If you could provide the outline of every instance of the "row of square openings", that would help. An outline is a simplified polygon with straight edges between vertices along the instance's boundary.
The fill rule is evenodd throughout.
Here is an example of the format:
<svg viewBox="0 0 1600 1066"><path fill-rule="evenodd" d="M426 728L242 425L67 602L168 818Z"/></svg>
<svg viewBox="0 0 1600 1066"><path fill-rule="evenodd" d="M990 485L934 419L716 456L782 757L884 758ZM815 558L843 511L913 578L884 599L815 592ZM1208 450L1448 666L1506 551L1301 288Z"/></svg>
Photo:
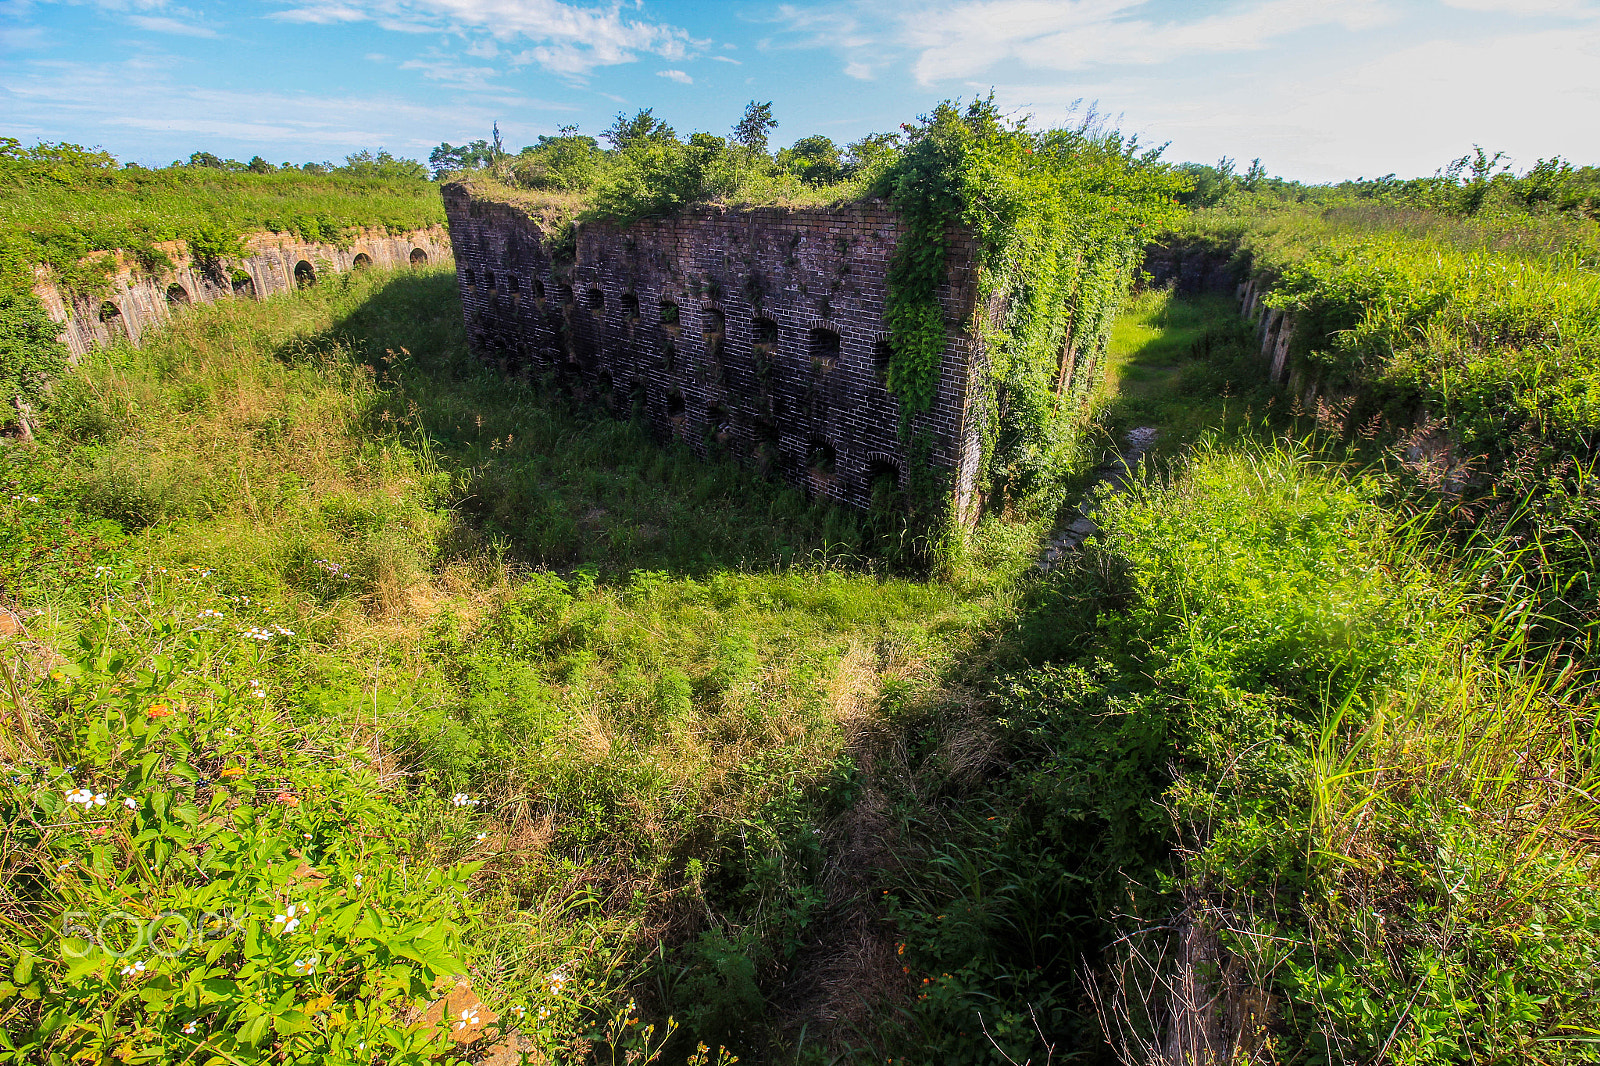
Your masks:
<svg viewBox="0 0 1600 1066"><path fill-rule="evenodd" d="M831 366L837 363L842 351L841 336L835 331L824 328L814 328L809 331L808 353L812 359ZM751 320L752 344L775 351L779 347L780 333L777 323L762 315ZM726 315L718 309L707 307L701 310L702 334L708 338L721 338L726 332ZM674 301L662 300L658 306L658 322L664 328L676 332L682 325L680 308ZM638 321L640 314L639 298L631 292L622 294L620 300L624 315L630 321ZM592 313L603 314L606 302L604 293L598 287L587 290L584 303ZM886 369L891 354L887 340L879 339L874 344L874 363L880 374ZM576 306L576 294L571 286L563 284L559 288L561 304L568 307ZM521 294L521 282L516 274L503 274L508 294ZM463 273L468 290L476 290L478 277L475 269L468 267ZM496 291L498 279L493 271L484 271L483 278L486 288ZM533 279L533 295L540 301L546 298L546 290L541 280Z"/></svg>

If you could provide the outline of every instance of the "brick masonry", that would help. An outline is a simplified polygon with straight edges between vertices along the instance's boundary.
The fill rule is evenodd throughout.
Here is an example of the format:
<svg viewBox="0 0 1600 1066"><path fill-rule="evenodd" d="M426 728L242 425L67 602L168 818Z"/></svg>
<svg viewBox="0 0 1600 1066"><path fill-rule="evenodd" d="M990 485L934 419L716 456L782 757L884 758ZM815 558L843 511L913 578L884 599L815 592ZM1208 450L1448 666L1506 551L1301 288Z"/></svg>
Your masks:
<svg viewBox="0 0 1600 1066"><path fill-rule="evenodd" d="M539 220L522 209L451 184L443 192L468 337L475 352L511 372L553 376L566 388L626 416L639 404L659 436L680 438L700 455L724 448L763 472L845 504L865 508L879 479L890 474L904 487L912 460L900 438L901 407L883 384L888 348L883 316L888 265L903 231L896 213L876 201L830 209L697 209L677 219L644 221L622 228L599 222L578 226L575 260L555 263ZM976 244L970 232L951 230L946 280L939 291L948 333L936 399L930 410L911 419L912 434L926 433L931 446L925 459L948 489L955 514L966 523L976 518L979 435L974 411L978 346L967 332L977 296Z"/></svg>
<svg viewBox="0 0 1600 1066"><path fill-rule="evenodd" d="M346 247L300 241L287 234L256 234L246 241L246 256L225 266L223 275L212 274L188 258L186 246L179 241L159 246L176 264L173 270L156 277L142 276L123 263L111 278L111 292L104 296L63 295L42 271L34 289L53 318L63 324L63 338L74 358L83 356L91 347L127 337L136 344L148 329L158 326L183 307L225 298L264 298L325 276L366 266L393 267L448 262L450 248L447 234L440 226L401 235L361 234ZM234 280L232 273L235 268L249 275L249 280Z"/></svg>

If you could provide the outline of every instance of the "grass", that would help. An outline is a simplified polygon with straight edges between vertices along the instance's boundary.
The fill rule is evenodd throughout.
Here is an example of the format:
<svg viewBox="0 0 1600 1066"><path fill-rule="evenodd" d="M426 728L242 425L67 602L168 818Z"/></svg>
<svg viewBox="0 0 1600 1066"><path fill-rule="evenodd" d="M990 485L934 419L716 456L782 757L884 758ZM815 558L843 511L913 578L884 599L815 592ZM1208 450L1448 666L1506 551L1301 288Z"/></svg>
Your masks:
<svg viewBox="0 0 1600 1066"><path fill-rule="evenodd" d="M991 522L946 574L893 569L873 525L728 462L702 462L626 420L478 363L468 354L450 274L349 274L269 301L196 307L145 346L97 350L54 393L36 446L0 449L0 582L27 632L6 644L4 854L0 1057L166 1061L203 1050L241 1062L325 1062L364 1042L391 1062L430 1062L513 1027L552 1061L708 1061L730 1048L746 1060L998 1062L1141 1054L1183 1027L1225 1058L1237 1050L1286 1062L1593 1061L1597 791L1592 681L1580 661L1552 656L1524 592L1541 548L1494 532L1455 547L1398 500L1405 484L1382 465L1353 465L1336 436L1272 440L1248 381L1251 340L1222 302L1140 293L1114 329L1104 425L1159 424L1171 451L1129 494L1100 500L1101 536L1047 576L1032 569L1039 527ZM480 1010L465 1028L418 1026L417 1010L462 977L450 1009ZM218 900L232 908L214 933L151 941L161 914L218 919ZM1200 988L1214 1008L1182 1014L1180 987Z"/></svg>
<svg viewBox="0 0 1600 1066"><path fill-rule="evenodd" d="M1033 541L1001 526L986 530L967 569L944 581L898 576L870 563L873 546L859 521L727 462L706 464L646 432L478 364L467 354L450 273L348 275L282 299L198 308L143 347L99 351L58 389L39 449L6 454L18 519L7 527L7 589L29 616L30 650L20 658L41 775L88 764L66 713L97 695L178 662L188 714L214 722L263 685L272 719L250 737L263 746L275 729L294 739L285 751L252 753L269 777L334 795L387 781L383 830L417 869L466 870L477 920L462 914L459 956L492 1006L552 1010L550 972L582 975L540 1038L553 1052L606 1024L661 946L676 947L669 973L701 993L677 1013L706 1037L759 1045L771 1026L717 982L715 959L692 947L708 906L754 957L763 983L814 916L803 887L768 871L815 861L815 810L850 772L847 746L874 722L883 690L916 690L1003 617ZM353 743L379 775L314 784L307 774L332 735ZM47 951L46 917L77 897L49 877L43 898L8 912ZM48 668L98 625L115 654L53 682ZM94 529L93 565L60 567L45 546L68 529ZM198 729L191 743L211 782L225 753L215 728ZM128 767L114 759L73 782L118 794ZM359 849L373 826L332 829L329 850ZM180 782L171 794L204 810L218 793ZM14 810L32 809L45 777L34 777ZM70 843L41 828L34 854ZM176 701L175 690L145 684L140 698ZM215 643L184 649L191 632L216 629ZM460 791L482 804L460 812L447 799ZM152 1014L136 1024L172 1036ZM135 879L124 892L163 892Z"/></svg>

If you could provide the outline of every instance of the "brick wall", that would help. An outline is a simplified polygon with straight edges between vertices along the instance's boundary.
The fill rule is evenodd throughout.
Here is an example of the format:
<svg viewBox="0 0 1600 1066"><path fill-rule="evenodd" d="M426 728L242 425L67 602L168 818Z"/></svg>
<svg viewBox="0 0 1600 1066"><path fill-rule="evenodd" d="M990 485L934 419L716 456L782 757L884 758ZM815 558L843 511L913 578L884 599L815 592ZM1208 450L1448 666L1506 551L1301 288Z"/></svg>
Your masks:
<svg viewBox="0 0 1600 1066"><path fill-rule="evenodd" d="M900 407L883 384L888 339L882 318L888 264L902 232L897 215L879 203L824 210L698 210L678 219L642 221L626 228L597 223L579 226L575 263L553 264L538 222L516 207L472 196L462 185L447 185L444 194L468 335L475 352L514 373L555 374L564 387L625 417L639 403L659 436L680 438L699 454L724 448L764 472L851 506L868 505L874 478L892 471L904 486L910 461L899 435ZM976 295L973 237L952 231L951 267L940 293L949 333L936 402L912 427L929 435L932 462L964 520L976 516L975 494L958 483L974 471L965 419L974 345L963 332Z"/></svg>

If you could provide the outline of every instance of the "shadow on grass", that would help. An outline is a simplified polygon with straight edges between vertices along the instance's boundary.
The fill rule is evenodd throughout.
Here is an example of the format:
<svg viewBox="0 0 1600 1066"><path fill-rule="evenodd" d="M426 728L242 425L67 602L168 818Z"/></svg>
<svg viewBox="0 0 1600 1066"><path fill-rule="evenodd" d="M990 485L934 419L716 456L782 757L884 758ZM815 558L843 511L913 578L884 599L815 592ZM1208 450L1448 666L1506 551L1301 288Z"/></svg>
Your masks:
<svg viewBox="0 0 1600 1066"><path fill-rule="evenodd" d="M449 506L483 539L522 561L559 568L591 567L604 578L639 570L700 573L726 568L761 569L804 561L828 561L854 566L870 565L872 532L856 513L761 476L731 458L701 460L683 443L657 441L643 418L619 418L545 383L485 365L469 353L453 272L397 273L312 345L336 342L373 368L382 389L365 422L368 433L402 439L451 480Z"/></svg>

